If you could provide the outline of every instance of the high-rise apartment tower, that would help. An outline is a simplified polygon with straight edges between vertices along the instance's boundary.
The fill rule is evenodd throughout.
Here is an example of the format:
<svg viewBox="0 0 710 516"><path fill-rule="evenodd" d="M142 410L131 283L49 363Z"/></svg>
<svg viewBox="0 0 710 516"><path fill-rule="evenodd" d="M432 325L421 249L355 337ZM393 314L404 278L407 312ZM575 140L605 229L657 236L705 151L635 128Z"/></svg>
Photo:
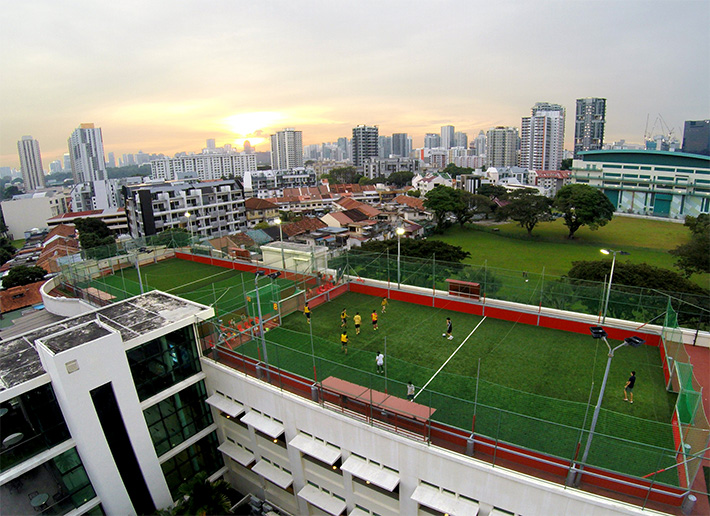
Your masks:
<svg viewBox="0 0 710 516"><path fill-rule="evenodd" d="M289 170L295 168L299 168L304 167L302 137L302 132L291 128L287 128L271 136L271 165L273 170Z"/></svg>
<svg viewBox="0 0 710 516"><path fill-rule="evenodd" d="M565 109L561 105L544 102L538 102L532 108L531 116L522 118L521 133L520 166L533 170L560 170L564 149Z"/></svg>
<svg viewBox="0 0 710 516"><path fill-rule="evenodd" d="M366 158L378 157L378 126L373 126L359 125L352 130L352 158L354 166L362 166Z"/></svg>
<svg viewBox="0 0 710 516"><path fill-rule="evenodd" d="M21 140L17 142L20 165L26 192L34 191L45 187L45 180L39 144L39 142L30 136L23 136Z"/></svg>
<svg viewBox="0 0 710 516"><path fill-rule="evenodd" d="M602 98L583 98L576 100L575 134L574 147L574 157L578 159L580 151L601 150L603 145L604 138L606 103L606 99Z"/></svg>
<svg viewBox="0 0 710 516"><path fill-rule="evenodd" d="M97 181L103 181L107 179L107 174L104 153L102 134L101 128L95 128L93 123L80 124L80 127L73 131L68 141L72 173L75 184Z"/></svg>

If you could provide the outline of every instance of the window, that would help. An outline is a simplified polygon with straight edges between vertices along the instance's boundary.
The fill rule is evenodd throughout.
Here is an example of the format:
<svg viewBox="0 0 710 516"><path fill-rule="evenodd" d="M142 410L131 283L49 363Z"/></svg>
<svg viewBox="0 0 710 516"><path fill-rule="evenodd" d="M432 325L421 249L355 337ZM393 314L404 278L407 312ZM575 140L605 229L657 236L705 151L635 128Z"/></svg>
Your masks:
<svg viewBox="0 0 710 516"><path fill-rule="evenodd" d="M140 400L142 401L195 374L201 370L192 326L188 326L132 349L127 352L129 364Z"/></svg>
<svg viewBox="0 0 710 516"><path fill-rule="evenodd" d="M158 456L162 455L208 426L213 422L210 410L204 401L206 394L204 382L201 381L144 410L144 416Z"/></svg>
<svg viewBox="0 0 710 516"><path fill-rule="evenodd" d="M210 475L214 473L224 465L222 455L217 449L218 443L216 432L212 433L165 462L161 466L173 498L177 497L178 492L180 485L192 478L198 472L203 471Z"/></svg>

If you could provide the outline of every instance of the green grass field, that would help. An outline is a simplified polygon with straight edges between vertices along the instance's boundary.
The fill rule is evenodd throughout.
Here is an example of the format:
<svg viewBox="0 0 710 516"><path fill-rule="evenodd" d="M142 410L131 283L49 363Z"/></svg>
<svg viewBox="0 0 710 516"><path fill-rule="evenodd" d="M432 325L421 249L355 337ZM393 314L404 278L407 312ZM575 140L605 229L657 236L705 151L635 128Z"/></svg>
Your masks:
<svg viewBox="0 0 710 516"><path fill-rule="evenodd" d="M689 229L678 223L616 216L611 222L595 231L583 227L577 231L573 240L566 239L567 229L561 219L539 224L533 231L532 238L527 237L527 232L515 223L494 224L486 230L477 230L470 226L449 228L445 234L429 237L459 246L472 254L466 263L479 265L487 261L489 266L507 269L540 273L544 265L546 274L562 276L570 270L573 261L605 259L598 249L607 247L624 250L632 254L628 256L620 256L619 259L633 263L644 263L677 271L674 266L674 257L669 254L669 250L690 240ZM710 287L710 274L695 274L690 278L701 286ZM498 232L490 232L491 227L499 228Z"/></svg>

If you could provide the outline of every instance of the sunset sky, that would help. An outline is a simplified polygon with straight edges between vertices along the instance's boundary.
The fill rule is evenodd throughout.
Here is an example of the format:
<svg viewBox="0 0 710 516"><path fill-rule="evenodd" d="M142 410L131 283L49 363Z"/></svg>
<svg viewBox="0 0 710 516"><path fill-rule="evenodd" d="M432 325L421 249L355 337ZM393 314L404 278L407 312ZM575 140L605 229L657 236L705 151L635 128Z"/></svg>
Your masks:
<svg viewBox="0 0 710 516"><path fill-rule="evenodd" d="M642 142L648 116L650 129L659 114L681 139L684 120L710 118L710 1L472 1L273 1L263 2L223 1L30 1L1 0L0 29L0 166L19 167L16 143L24 134L39 139L45 169L67 151L67 138L80 123L91 122L102 128L106 153L166 153L201 150L207 138L215 138L218 145L239 143L246 137L261 150L269 150L258 138L288 126L303 131L304 145L350 137L356 124L379 125L381 134L406 131L420 147L425 132L439 132L440 125L451 124L471 137L496 125L518 126L536 101L558 102L567 108L566 148L571 148L575 98L592 96L607 97L606 141Z"/></svg>

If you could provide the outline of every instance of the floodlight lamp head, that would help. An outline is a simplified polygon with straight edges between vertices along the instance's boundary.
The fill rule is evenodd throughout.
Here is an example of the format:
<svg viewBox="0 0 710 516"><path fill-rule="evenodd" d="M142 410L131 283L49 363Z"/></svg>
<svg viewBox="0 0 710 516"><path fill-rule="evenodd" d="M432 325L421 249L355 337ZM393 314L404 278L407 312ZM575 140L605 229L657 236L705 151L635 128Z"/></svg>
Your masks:
<svg viewBox="0 0 710 516"><path fill-rule="evenodd" d="M405 229L401 227L400 227L396 229L396 234L400 236L404 234L405 233Z"/></svg>
<svg viewBox="0 0 710 516"><path fill-rule="evenodd" d="M594 339L598 339L603 338L607 336L607 333L602 327L598 326L593 326L595 327L590 327L590 331L592 336Z"/></svg>
<svg viewBox="0 0 710 516"><path fill-rule="evenodd" d="M636 348L641 346L641 345L645 343L645 340L637 336L632 336L632 337L625 338L624 343L628 346Z"/></svg>
<svg viewBox="0 0 710 516"><path fill-rule="evenodd" d="M607 255L611 254L611 251L607 249L600 249L600 252L603 254Z"/></svg>
<svg viewBox="0 0 710 516"><path fill-rule="evenodd" d="M263 276L265 275L265 271L261 270L258 270L254 272L257 277Z"/></svg>
<svg viewBox="0 0 710 516"><path fill-rule="evenodd" d="M279 217L276 217L273 221L275 224L280 225L282 221L281 220Z"/></svg>
<svg viewBox="0 0 710 516"><path fill-rule="evenodd" d="M281 274L281 272L279 271L278 271L268 274L268 277L272 279L274 279L278 278Z"/></svg>

